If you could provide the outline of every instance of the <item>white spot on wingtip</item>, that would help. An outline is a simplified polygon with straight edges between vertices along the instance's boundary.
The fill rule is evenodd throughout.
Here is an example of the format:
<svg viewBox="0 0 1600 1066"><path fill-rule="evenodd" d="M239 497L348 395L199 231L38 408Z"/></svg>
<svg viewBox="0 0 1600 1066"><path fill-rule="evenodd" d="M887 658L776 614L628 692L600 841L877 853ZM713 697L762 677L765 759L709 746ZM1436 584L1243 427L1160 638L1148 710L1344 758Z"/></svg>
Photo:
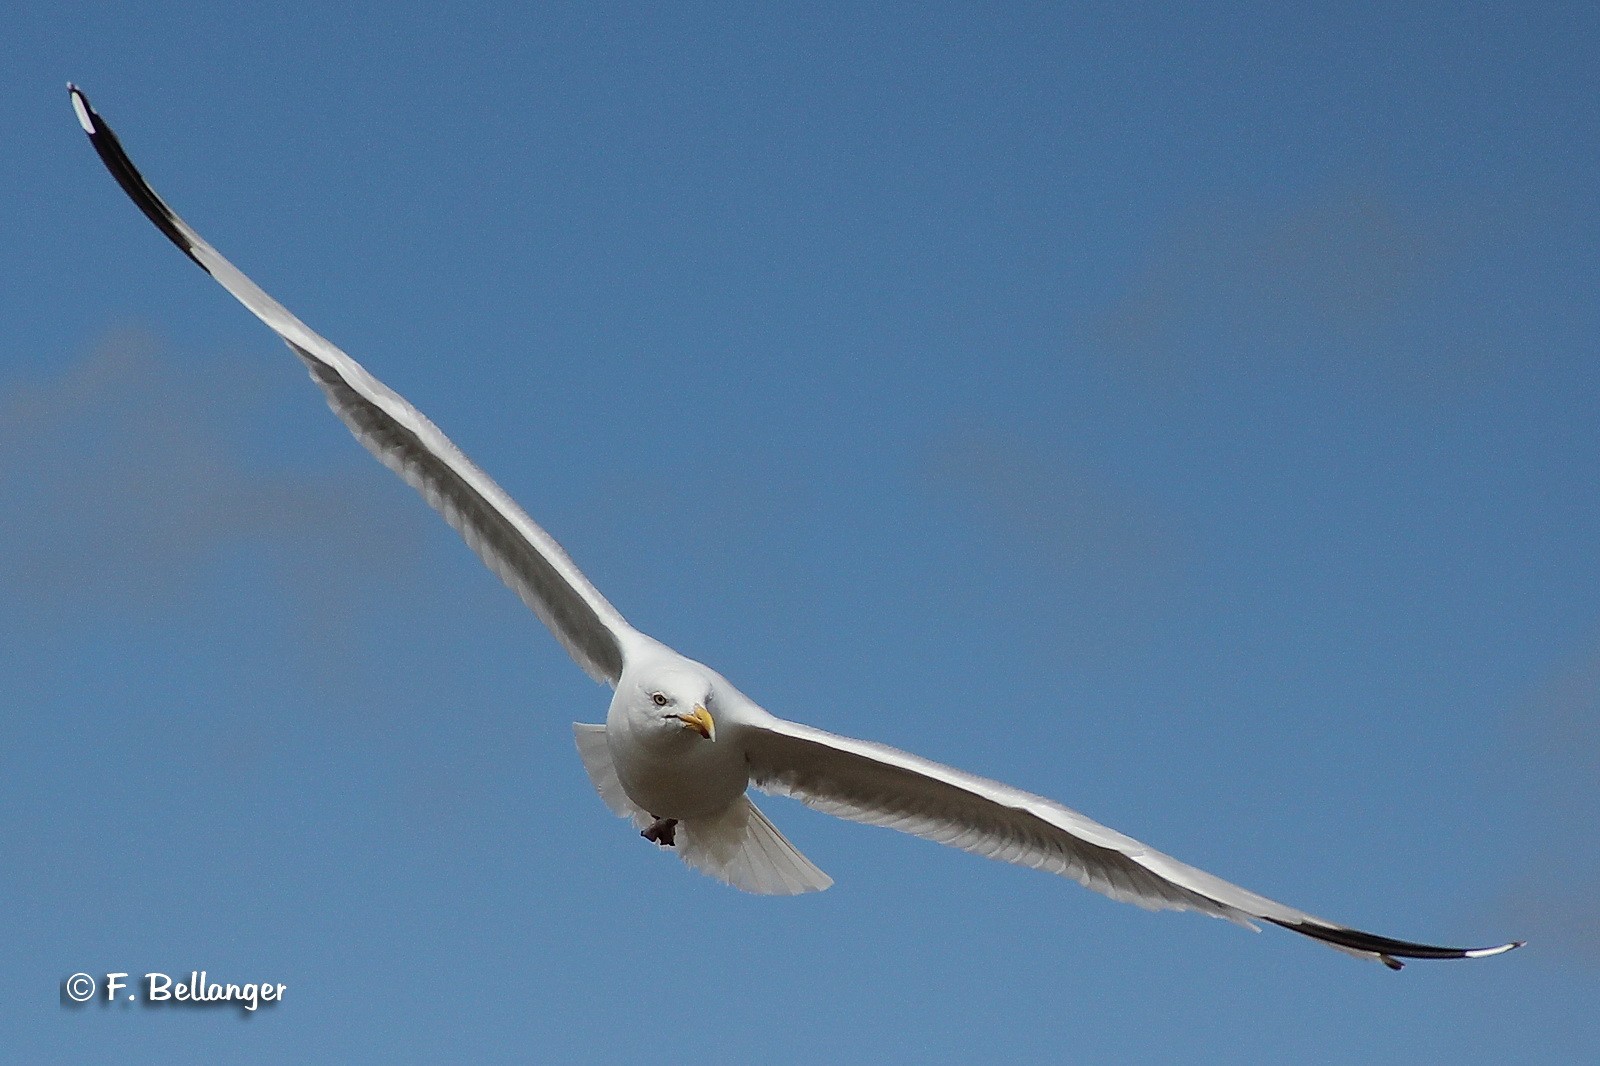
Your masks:
<svg viewBox="0 0 1600 1066"><path fill-rule="evenodd" d="M1480 958L1493 956L1507 952L1522 946L1524 942L1513 942L1489 948L1469 950L1463 954L1468 958Z"/></svg>
<svg viewBox="0 0 1600 1066"><path fill-rule="evenodd" d="M81 126L86 133L92 135L96 132L96 128L90 115L83 96L76 86L69 83L69 89L73 106Z"/></svg>

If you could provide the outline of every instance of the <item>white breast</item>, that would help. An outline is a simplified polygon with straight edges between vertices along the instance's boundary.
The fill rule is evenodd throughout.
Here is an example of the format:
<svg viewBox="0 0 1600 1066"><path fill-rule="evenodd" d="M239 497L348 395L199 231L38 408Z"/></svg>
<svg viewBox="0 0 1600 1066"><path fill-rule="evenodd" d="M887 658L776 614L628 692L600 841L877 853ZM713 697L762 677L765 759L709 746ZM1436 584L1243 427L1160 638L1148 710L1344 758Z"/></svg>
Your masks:
<svg viewBox="0 0 1600 1066"><path fill-rule="evenodd" d="M708 740L674 722L663 725L660 714L652 706L648 711L628 705L620 689L607 715L606 741L621 785L634 803L656 817L691 819L722 814L744 793L748 784L748 773L742 751L733 739L719 735L717 740Z"/></svg>

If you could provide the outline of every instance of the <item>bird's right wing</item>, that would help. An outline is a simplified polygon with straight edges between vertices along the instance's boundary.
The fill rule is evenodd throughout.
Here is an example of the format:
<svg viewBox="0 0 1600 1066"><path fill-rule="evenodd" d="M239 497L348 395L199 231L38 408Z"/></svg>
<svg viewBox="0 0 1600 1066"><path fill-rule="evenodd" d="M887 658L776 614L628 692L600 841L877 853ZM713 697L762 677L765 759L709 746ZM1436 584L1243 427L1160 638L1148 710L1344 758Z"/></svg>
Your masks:
<svg viewBox="0 0 1600 1066"><path fill-rule="evenodd" d="M372 454L420 493L461 535L472 550L533 610L584 669L597 680L616 684L623 666L622 640L633 629L578 569L559 544L417 409L366 371L339 348L309 328L230 263L166 205L136 169L112 131L75 86L68 85L76 115L104 164L138 208L177 246L288 344L307 366L314 381L323 389L331 409Z"/></svg>
<svg viewBox="0 0 1600 1066"><path fill-rule="evenodd" d="M1519 945L1515 943L1480 949L1460 949L1394 940L1338 925L1262 896L1183 863L1053 801L880 744L843 737L794 722L765 716L745 729L744 741L753 785L768 793L791 796L821 811L858 822L887 827L989 857L1066 876L1108 896L1150 909L1194 910L1250 926L1256 918L1305 934L1348 952L1400 968L1399 958L1464 958L1497 954Z"/></svg>

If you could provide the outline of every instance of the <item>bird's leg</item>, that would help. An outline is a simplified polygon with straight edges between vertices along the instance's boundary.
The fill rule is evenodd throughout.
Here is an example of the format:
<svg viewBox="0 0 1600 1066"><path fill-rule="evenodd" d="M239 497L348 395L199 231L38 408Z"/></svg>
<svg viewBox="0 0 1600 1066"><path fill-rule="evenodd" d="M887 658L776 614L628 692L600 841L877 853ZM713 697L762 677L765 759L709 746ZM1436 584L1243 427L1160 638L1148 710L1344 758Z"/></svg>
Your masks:
<svg viewBox="0 0 1600 1066"><path fill-rule="evenodd" d="M675 828L677 824L677 819L657 817L649 827L641 831L640 835L646 839L663 847L675 847Z"/></svg>

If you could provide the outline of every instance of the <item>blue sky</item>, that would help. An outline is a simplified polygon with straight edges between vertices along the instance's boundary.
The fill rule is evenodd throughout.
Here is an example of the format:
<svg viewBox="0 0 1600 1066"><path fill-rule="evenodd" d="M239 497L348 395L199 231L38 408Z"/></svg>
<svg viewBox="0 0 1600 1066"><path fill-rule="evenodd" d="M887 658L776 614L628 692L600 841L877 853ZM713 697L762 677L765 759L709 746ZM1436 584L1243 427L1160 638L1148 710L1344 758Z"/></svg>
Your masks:
<svg viewBox="0 0 1600 1066"><path fill-rule="evenodd" d="M157 4L15 8L3 17L7 194L1 197L0 552L0 839L5 840L0 1017L18 1059L750 1061L1578 1061L1600 1052L1600 569L1596 45L1593 5L1219 5L1062 10L1062 5L710 6ZM1386 973L1292 936L1112 904L1072 884L767 800L766 810L838 884L803 900L752 899L686 871L607 814L580 771L567 723L602 718L607 699L436 517L347 437L284 348L140 218L96 161L67 106L67 79L81 83L161 193L245 271L424 410L547 526L634 624L719 669L776 713L903 747L1042 792L1249 888L1380 933L1446 942L1533 941L1509 958ZM270 1012L62 1007L69 973L189 971L290 986Z"/></svg>

